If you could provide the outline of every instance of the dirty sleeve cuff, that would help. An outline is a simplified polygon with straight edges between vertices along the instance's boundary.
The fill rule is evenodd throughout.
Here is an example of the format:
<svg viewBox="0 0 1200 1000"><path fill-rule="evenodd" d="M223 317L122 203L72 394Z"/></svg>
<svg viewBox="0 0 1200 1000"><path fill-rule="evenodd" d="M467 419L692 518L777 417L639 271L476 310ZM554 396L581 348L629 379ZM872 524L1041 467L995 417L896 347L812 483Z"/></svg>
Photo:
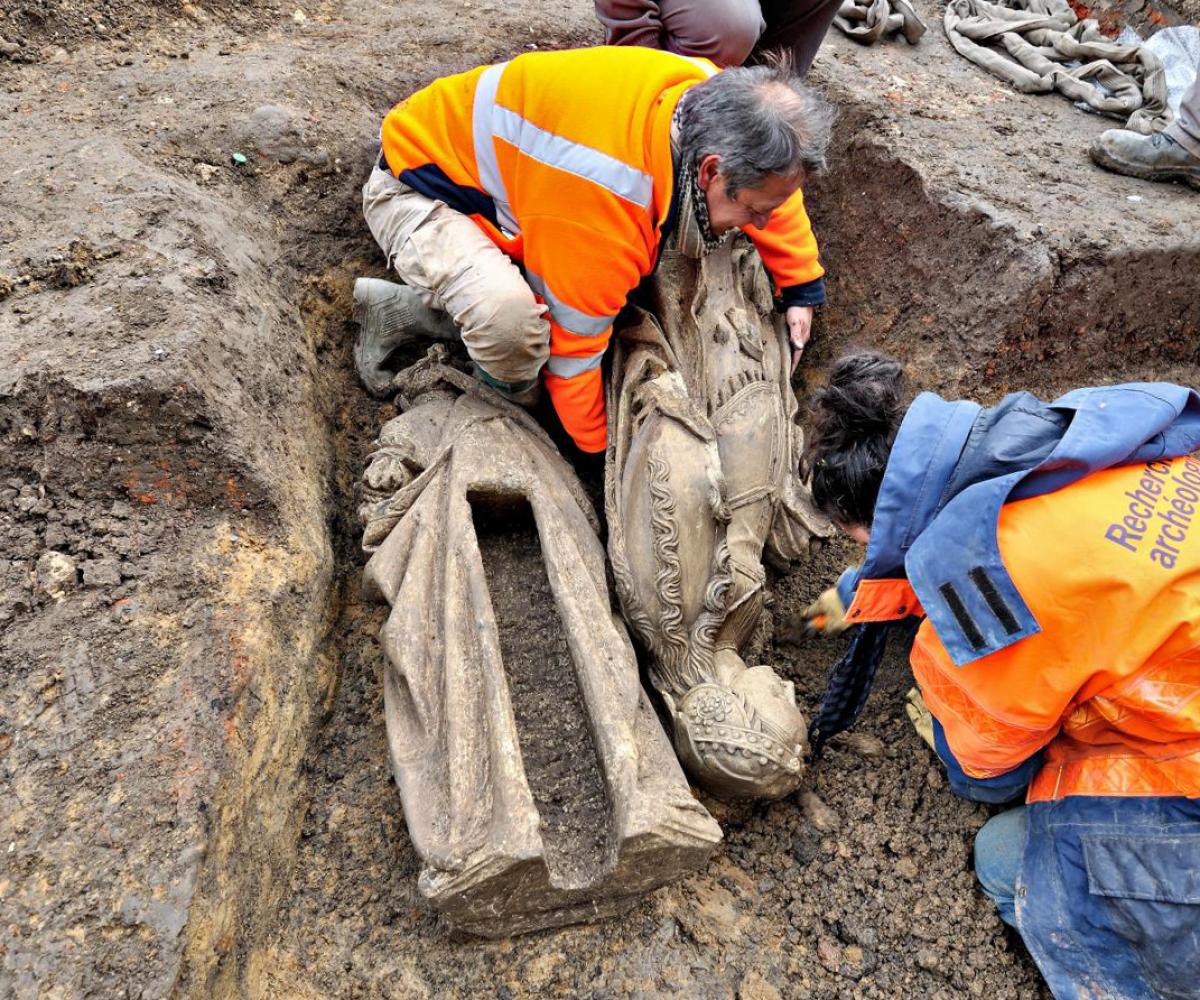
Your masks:
<svg viewBox="0 0 1200 1000"><path fill-rule="evenodd" d="M784 287L779 292L779 306L782 310L793 306L816 306L823 305L826 301L824 277L819 277L811 281L803 284Z"/></svg>
<svg viewBox="0 0 1200 1000"><path fill-rule="evenodd" d="M1044 752L1040 750L1010 771L990 778L974 778L967 774L950 749L944 730L939 720L934 716L933 723L935 751L946 768L948 781L953 792L961 797L974 801L995 804L1010 802L1023 794L1029 783L1042 765Z"/></svg>

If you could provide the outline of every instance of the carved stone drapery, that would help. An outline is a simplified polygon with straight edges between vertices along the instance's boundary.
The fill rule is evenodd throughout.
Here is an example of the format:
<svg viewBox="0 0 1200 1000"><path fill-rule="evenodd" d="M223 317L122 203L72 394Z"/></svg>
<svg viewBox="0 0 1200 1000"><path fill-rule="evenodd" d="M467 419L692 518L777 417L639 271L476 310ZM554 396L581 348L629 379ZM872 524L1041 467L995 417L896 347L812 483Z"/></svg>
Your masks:
<svg viewBox="0 0 1200 1000"><path fill-rule="evenodd" d="M419 890L459 928L491 937L601 917L630 905L638 896L702 865L721 835L718 826L694 799L638 677L637 663L624 624L611 608L595 514L573 472L532 418L479 383L441 363L437 350L396 380L405 412L385 425L365 476L364 547L372 554L363 579L368 595L392 607L379 637L386 655L384 686L389 752L411 839L423 863ZM475 511L527 504L558 621L551 626L568 648L576 710L583 718L601 789L592 802L600 827L585 851L554 851L547 832L555 821L546 810L578 808L578 803L537 801L527 766L530 747L522 744L513 678L503 652L505 632L543 624L503 618L515 608L510 600L502 613L484 564ZM567 711L566 691L540 692Z"/></svg>

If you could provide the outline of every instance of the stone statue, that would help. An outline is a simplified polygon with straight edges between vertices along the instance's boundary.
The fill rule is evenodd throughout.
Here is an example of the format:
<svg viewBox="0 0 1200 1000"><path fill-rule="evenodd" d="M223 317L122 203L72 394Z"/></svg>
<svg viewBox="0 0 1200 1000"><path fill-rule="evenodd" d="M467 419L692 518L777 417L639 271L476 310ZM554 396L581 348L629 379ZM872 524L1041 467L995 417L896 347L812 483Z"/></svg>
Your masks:
<svg viewBox="0 0 1200 1000"><path fill-rule="evenodd" d="M831 527L812 510L797 472L802 433L795 422L797 404L789 383L789 351L781 320L773 319L770 286L757 252L743 236L700 256L666 246L649 289L650 312L639 311L617 340L608 392L609 434L606 483L609 553L624 616L651 655L650 680L663 698L673 724L676 750L693 777L717 796L777 798L797 788L803 769L807 730L790 682L782 682L768 666L747 667L741 656L761 619L765 578L763 554L783 564L805 556L813 539L828 536Z"/></svg>
<svg viewBox="0 0 1200 1000"><path fill-rule="evenodd" d="M412 841L424 864L418 888L456 927L476 934L499 936L606 916L631 904L638 896L702 865L722 834L693 796L639 679L634 652L623 622L612 610L596 517L574 473L532 418L477 381L445 364L439 346L427 358L394 379L403 413L385 425L364 477L364 548L371 553L363 581L367 595L392 607L379 637L386 656L384 690L390 758ZM537 569L542 584L532 585L495 556L486 535ZM540 629L548 649L532 658L520 653L522 640ZM523 515L529 524L526 542L516 526ZM563 665L560 676L543 673L554 661Z"/></svg>

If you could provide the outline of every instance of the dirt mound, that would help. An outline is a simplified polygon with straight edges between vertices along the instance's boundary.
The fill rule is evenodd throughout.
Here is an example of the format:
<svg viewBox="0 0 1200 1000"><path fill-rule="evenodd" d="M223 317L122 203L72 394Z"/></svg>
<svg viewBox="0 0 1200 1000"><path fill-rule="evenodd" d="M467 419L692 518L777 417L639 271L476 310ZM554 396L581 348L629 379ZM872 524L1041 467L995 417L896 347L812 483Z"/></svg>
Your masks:
<svg viewBox="0 0 1200 1000"><path fill-rule="evenodd" d="M143 0L137 3L113 0L14 0L0 9L0 37L12 48L0 49L0 56L6 54L18 61L34 60L59 48L72 50L87 42L137 42L140 49L148 30L180 38L204 25L222 25L240 32L250 32L291 16L298 5L289 5L279 0L258 0L254 4L231 0Z"/></svg>
<svg viewBox="0 0 1200 1000"><path fill-rule="evenodd" d="M616 851L608 843L611 825L600 763L587 726L588 718L566 638L546 572L531 508L526 504L512 510L490 512L473 507L480 550L499 629L500 648L507 676L527 779L541 820L547 868L562 885L585 885L598 878L605 860Z"/></svg>

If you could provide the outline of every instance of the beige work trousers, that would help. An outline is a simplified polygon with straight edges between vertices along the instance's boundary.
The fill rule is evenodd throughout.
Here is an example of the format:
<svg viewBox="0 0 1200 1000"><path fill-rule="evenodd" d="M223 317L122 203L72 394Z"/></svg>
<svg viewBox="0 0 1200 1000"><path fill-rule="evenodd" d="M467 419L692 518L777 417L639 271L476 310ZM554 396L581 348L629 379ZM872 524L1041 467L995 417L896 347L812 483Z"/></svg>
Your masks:
<svg viewBox="0 0 1200 1000"><path fill-rule="evenodd" d="M427 306L447 312L461 331L466 350L489 383L511 394L521 394L532 388L548 358L550 332L546 306L538 302L518 267L470 218L438 201L424 196L376 165L363 188L363 213L370 230L401 280L416 291Z"/></svg>

